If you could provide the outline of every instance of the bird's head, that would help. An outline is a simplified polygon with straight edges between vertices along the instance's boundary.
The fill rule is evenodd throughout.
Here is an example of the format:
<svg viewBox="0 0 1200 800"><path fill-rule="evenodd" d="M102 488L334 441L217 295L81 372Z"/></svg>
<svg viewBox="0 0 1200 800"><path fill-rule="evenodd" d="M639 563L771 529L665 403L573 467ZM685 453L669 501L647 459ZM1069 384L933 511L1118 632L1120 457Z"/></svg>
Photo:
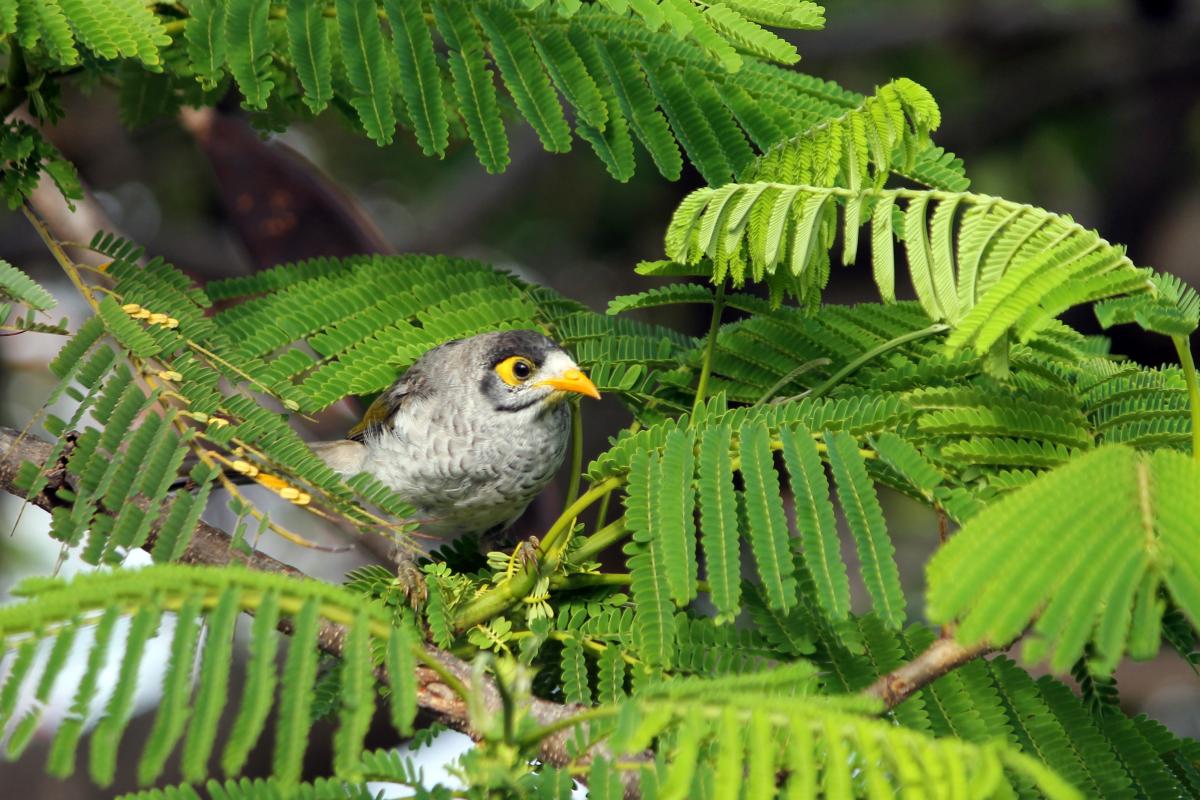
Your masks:
<svg viewBox="0 0 1200 800"><path fill-rule="evenodd" d="M478 346L485 368L481 386L484 396L497 411L519 411L541 404L553 404L573 395L583 395L597 399L601 396L594 384L562 348L544 335L534 331L520 330L485 334L468 341Z"/></svg>

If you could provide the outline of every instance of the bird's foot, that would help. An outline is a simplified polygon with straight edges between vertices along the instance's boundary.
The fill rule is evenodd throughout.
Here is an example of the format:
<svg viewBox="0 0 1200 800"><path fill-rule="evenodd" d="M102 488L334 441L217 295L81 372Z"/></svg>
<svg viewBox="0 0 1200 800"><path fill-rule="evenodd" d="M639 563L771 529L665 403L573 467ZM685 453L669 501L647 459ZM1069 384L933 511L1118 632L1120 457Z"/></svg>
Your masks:
<svg viewBox="0 0 1200 800"><path fill-rule="evenodd" d="M534 535L518 543L513 553L513 559L520 568L524 568L536 565L538 562L538 552L540 545L540 541L538 537Z"/></svg>
<svg viewBox="0 0 1200 800"><path fill-rule="evenodd" d="M411 553L393 552L393 560L396 570L395 585L405 597L411 607L415 610L423 606L428 597L428 588L426 582Z"/></svg>

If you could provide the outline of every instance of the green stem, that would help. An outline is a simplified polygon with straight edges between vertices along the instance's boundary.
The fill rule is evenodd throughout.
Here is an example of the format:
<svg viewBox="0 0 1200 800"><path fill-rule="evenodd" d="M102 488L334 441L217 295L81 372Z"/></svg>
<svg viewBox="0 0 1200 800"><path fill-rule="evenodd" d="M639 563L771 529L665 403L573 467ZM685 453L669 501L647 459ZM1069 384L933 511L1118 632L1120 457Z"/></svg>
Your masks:
<svg viewBox="0 0 1200 800"><path fill-rule="evenodd" d="M571 555L573 563L582 563L606 549L624 537L627 533L624 518L622 517L584 539L580 545Z"/></svg>
<svg viewBox="0 0 1200 800"><path fill-rule="evenodd" d="M596 518L594 522L595 530L600 530L606 525L609 506L613 495L609 492L601 501L596 514Z"/></svg>
<svg viewBox="0 0 1200 800"><path fill-rule="evenodd" d="M801 375L817 367L827 366L832 362L827 358L821 357L805 362L787 373L766 391L753 405L759 406L767 402L777 393Z"/></svg>
<svg viewBox="0 0 1200 800"><path fill-rule="evenodd" d="M578 497L580 487L583 455L583 431L580 404L575 400L571 405L572 416L571 423L571 454L570 475L565 504L566 507L570 507Z"/></svg>
<svg viewBox="0 0 1200 800"><path fill-rule="evenodd" d="M572 716L557 720L520 737L519 744L523 746L529 746L540 742L544 739L562 730L567 729L588 721L616 716L617 708L609 707L593 708Z"/></svg>
<svg viewBox="0 0 1200 800"><path fill-rule="evenodd" d="M920 339L943 332L949 329L948 325L941 323L936 323L926 328L901 335L879 345L864 353L845 365L824 382L808 391L797 395L795 399L820 396L835 386L866 363L906 343Z"/></svg>
<svg viewBox="0 0 1200 800"><path fill-rule="evenodd" d="M571 529L573 520L589 506L621 485L622 481L619 477L610 477L591 488L565 510L542 538L538 551L537 568L527 568L509 578L490 591L472 601L455 617L454 626L455 631L462 631L502 613L528 595L540 575L553 572L559 565L561 558L560 542Z"/></svg>
<svg viewBox="0 0 1200 800"><path fill-rule="evenodd" d="M608 586L623 586L631 583L632 577L629 573L609 573L601 574L585 573L566 576L556 576L550 580L551 589L559 591L569 591Z"/></svg>
<svg viewBox="0 0 1200 800"><path fill-rule="evenodd" d="M1188 392L1191 419L1193 459L1200 460L1200 382L1197 377L1197 373L1190 346L1190 338L1186 336L1172 336L1183 371Z"/></svg>
<svg viewBox="0 0 1200 800"><path fill-rule="evenodd" d="M593 486L564 510L561 515L541 539L538 554L540 560L544 560L559 543L560 539L564 537L571 529L576 518L588 507L617 488L621 483L621 478L611 477Z"/></svg>
<svg viewBox="0 0 1200 800"><path fill-rule="evenodd" d="M714 357L722 313L724 308L725 290L725 282L723 279L718 287L714 298L709 331L703 358L703 362L691 415L695 417L704 402Z"/></svg>
<svg viewBox="0 0 1200 800"><path fill-rule="evenodd" d="M469 694L468 688L437 659L418 646L413 649L418 661L425 666L435 672L444 683L461 698L466 699Z"/></svg>

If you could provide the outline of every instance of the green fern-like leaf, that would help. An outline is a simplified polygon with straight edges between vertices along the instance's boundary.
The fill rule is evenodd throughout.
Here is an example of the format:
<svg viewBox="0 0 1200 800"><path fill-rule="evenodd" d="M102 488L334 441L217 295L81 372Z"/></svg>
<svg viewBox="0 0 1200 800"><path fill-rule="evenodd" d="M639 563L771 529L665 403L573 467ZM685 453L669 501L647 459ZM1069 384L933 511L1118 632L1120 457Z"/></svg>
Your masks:
<svg viewBox="0 0 1200 800"><path fill-rule="evenodd" d="M1200 619L1200 596L1188 538L1196 494L1185 489L1198 478L1192 460L1166 450L1145 457L1125 446L1105 446L1034 481L974 516L959 534L929 565L929 613L932 620L962 619L956 634L965 641L1008 641L1032 621L1040 646L1034 643L1031 658L1048 651L1052 667L1067 670L1091 639L1096 655L1091 664L1100 675L1109 675L1127 647L1135 657L1156 653L1161 607L1152 600L1159 585L1164 587L1193 621ZM979 570L1002 547L1009 556L991 562L984 577ZM1094 537L1101 544L1094 548L1078 543L1081 536ZM966 594L963 588L976 578L981 581Z"/></svg>
<svg viewBox="0 0 1200 800"><path fill-rule="evenodd" d="M288 51L299 81L304 90L303 102L313 114L320 113L333 98L332 61L329 26L319 5L300 0L289 0L287 14Z"/></svg>
<svg viewBox="0 0 1200 800"><path fill-rule="evenodd" d="M850 589L845 566L841 557L833 507L829 497L829 489L815 442L807 428L801 425L781 436L783 452L795 498L796 525L800 535L800 547L806 567L814 582L817 600L826 613L834 620L847 619L850 605Z"/></svg>
<svg viewBox="0 0 1200 800"><path fill-rule="evenodd" d="M225 7L224 32L227 50L226 56L230 70L243 95L245 107L252 109L264 109L275 86L268 69L271 58L268 23L269 0L231 0ZM209 58L209 63L213 64L216 57L214 52ZM200 30L197 35L204 35L206 31Z"/></svg>
<svg viewBox="0 0 1200 800"><path fill-rule="evenodd" d="M740 609L741 584L738 539L737 499L732 479L731 430L726 424L707 428L701 437L698 466L698 488L702 542L711 597L720 618L733 619Z"/></svg>
<svg viewBox="0 0 1200 800"><path fill-rule="evenodd" d="M491 52L503 79L517 107L536 132L546 149L552 152L567 152L570 148L570 132L553 88L527 34L518 24L516 19L500 6L477 13L480 23L488 38Z"/></svg>
<svg viewBox="0 0 1200 800"><path fill-rule="evenodd" d="M967 347L983 355L1011 334L1024 341L1049 328L1054 317L1078 303L1151 289L1144 270L1136 269L1123 252L1068 219L986 196L893 190L827 188L818 175L814 184L756 182L701 189L685 198L676 211L665 238L667 257L690 265L712 258L715 280L738 258L749 261L751 276L804 299L812 300L811 282L822 273L831 246L836 202L845 203L842 219L844 238L857 237L857 207L873 202L873 272L885 300L894 297L893 220L888 205L903 209L905 252L918 299L929 318L948 322L952 329L944 344L948 354ZM745 273L732 273L735 286L745 282Z"/></svg>
<svg viewBox="0 0 1200 800"><path fill-rule="evenodd" d="M0 260L0 295L25 304L34 310L47 311L55 307L56 301L48 292L21 271L14 267L6 261Z"/></svg>
<svg viewBox="0 0 1200 800"><path fill-rule="evenodd" d="M354 93L348 100L357 113L360 123L369 138L381 145L392 143L397 122L392 99L393 89L386 59L384 41L377 14L377 6L374 0L338 0L335 4L341 56L344 60L346 77Z"/></svg>
<svg viewBox="0 0 1200 800"><path fill-rule="evenodd" d="M771 607L785 612L796 603L796 585L789 545L789 535L777 478L775 473L768 427L763 423L745 425L739 429L740 468L745 484L742 505L749 528L749 537L759 572Z"/></svg>
<svg viewBox="0 0 1200 800"><path fill-rule="evenodd" d="M443 155L448 144L449 132L445 111L441 77L437 67L432 39L422 13L422 4L417 0L386 0L384 5L393 33L400 70L400 88L419 144L426 155Z"/></svg>
<svg viewBox="0 0 1200 800"><path fill-rule="evenodd" d="M436 0L431 3L439 31L451 49L448 58L459 110L480 161L490 173L502 172L509 162L508 141L501 118L492 74L484 58L483 43L477 28L467 17L457 0Z"/></svg>

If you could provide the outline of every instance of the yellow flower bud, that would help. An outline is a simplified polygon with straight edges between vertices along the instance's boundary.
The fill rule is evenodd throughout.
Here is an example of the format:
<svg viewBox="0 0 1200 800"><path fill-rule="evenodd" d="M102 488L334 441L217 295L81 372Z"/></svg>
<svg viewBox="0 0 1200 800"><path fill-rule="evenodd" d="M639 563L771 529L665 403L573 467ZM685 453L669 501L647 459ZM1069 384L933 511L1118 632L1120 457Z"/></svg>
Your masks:
<svg viewBox="0 0 1200 800"><path fill-rule="evenodd" d="M247 475L251 477L258 475L259 469L254 465L243 460L236 460L231 465L232 469L238 473Z"/></svg>

